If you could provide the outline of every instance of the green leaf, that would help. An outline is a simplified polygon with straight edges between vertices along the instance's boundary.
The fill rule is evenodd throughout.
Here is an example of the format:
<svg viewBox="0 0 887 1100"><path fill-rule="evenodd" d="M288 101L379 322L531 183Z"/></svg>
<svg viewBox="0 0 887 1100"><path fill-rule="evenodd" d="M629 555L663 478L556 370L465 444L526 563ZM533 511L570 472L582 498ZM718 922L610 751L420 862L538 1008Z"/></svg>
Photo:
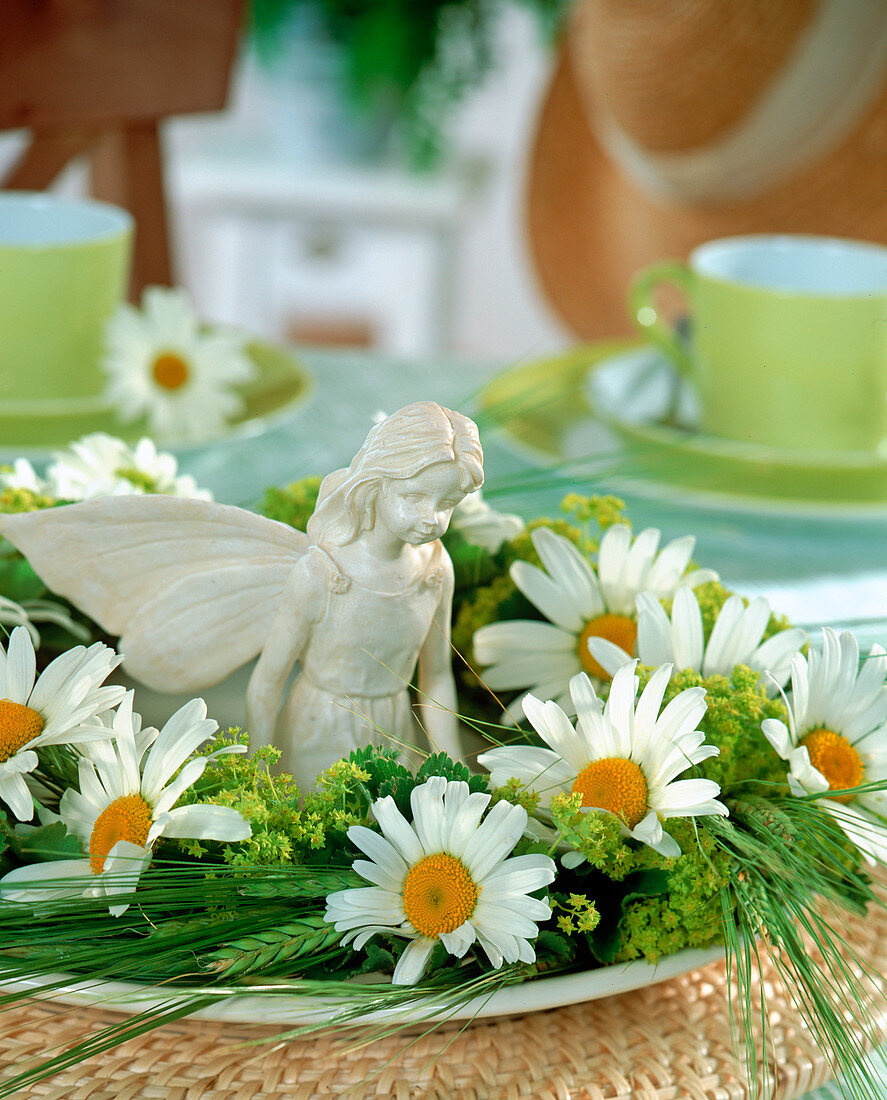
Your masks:
<svg viewBox="0 0 887 1100"><path fill-rule="evenodd" d="M82 857L83 853L80 841L76 835L68 833L64 823L56 822L51 824L37 827L22 834L16 834L11 840L11 847L22 862L29 863L76 858Z"/></svg>
<svg viewBox="0 0 887 1100"><path fill-rule="evenodd" d="M0 594L19 603L24 601L43 597L48 591L45 585L35 572L28 561L17 553L10 555L0 552Z"/></svg>
<svg viewBox="0 0 887 1100"><path fill-rule="evenodd" d="M365 974L378 972L387 973L393 972L397 960L392 951L371 939L365 946L364 951L366 958L356 972Z"/></svg>
<svg viewBox="0 0 887 1100"><path fill-rule="evenodd" d="M429 756L416 773L415 782L419 785L434 776L441 776L451 781L461 781L467 783L471 792L489 792L489 783L487 777L482 775L472 775L464 764L453 760L445 753L442 752Z"/></svg>
<svg viewBox="0 0 887 1100"><path fill-rule="evenodd" d="M541 929L535 943L535 948L537 959L537 969L541 972L555 968L559 969L575 961L577 954L577 945L570 937L549 929Z"/></svg>

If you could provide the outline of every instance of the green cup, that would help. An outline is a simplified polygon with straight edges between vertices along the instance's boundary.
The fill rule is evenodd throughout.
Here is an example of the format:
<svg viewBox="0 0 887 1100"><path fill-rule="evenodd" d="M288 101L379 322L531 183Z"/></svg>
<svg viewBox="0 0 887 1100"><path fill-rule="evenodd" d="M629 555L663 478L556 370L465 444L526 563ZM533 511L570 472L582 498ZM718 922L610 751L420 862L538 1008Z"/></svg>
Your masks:
<svg viewBox="0 0 887 1100"><path fill-rule="evenodd" d="M635 278L630 295L630 312L644 335L664 352L681 373L692 381L700 397L703 430L719 437L775 447L816 452L887 452L887 249L863 242L806 236L769 235L730 238L704 244L691 253L688 263L663 263L644 270ZM691 325L690 344L683 342L656 309L655 293L664 284L676 285L687 298Z"/></svg>
<svg viewBox="0 0 887 1100"><path fill-rule="evenodd" d="M6 414L35 414L45 401L96 396L104 389L105 380L100 366L105 323L124 296L128 275L133 222L128 212L105 203L75 200L42 193L0 192L0 406Z"/></svg>

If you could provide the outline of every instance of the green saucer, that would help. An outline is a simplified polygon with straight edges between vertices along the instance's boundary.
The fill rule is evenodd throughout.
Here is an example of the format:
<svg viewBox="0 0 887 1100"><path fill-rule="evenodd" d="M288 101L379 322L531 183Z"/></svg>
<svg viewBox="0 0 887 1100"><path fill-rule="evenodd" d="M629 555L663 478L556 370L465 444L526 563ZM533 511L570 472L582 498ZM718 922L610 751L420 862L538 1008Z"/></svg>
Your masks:
<svg viewBox="0 0 887 1100"><path fill-rule="evenodd" d="M603 424L621 438L622 444L616 465L617 475L654 491L681 489L692 493L697 502L730 507L743 504L844 509L887 504L887 456L856 452L800 452L720 439L693 429L692 397L657 350L641 343L621 340L577 348L564 354L518 365L490 382L481 397L485 420L500 423L512 440L534 451L539 458L562 463L593 456L595 428Z"/></svg>
<svg viewBox="0 0 887 1100"><path fill-rule="evenodd" d="M59 400L0 402L0 446L5 454L14 448L16 455L28 456L32 450L39 456L48 449L63 446L87 433L101 431L132 441L151 433L144 419L125 424L119 421L113 408L100 396ZM291 353L257 340L246 345L247 353L257 367L256 378L238 388L245 401L244 411L228 424L221 439L243 432L250 434L263 428L268 420L288 413L307 396L311 387L309 372ZM182 452L214 440L202 440L197 444L186 440L164 439L160 442L164 448Z"/></svg>

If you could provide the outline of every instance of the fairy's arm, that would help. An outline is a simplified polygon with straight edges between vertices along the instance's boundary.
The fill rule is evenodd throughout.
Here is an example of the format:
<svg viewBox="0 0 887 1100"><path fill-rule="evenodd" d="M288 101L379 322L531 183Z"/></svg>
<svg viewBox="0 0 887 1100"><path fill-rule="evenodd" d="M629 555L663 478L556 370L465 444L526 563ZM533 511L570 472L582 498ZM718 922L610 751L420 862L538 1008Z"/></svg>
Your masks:
<svg viewBox="0 0 887 1100"><path fill-rule="evenodd" d="M249 682L246 701L250 744L253 749L274 743L276 724L284 687L296 661L300 660L309 642L313 625L323 612L328 586L328 577L314 554L308 553L293 569L280 600L278 609Z"/></svg>
<svg viewBox="0 0 887 1100"><path fill-rule="evenodd" d="M446 551L441 550L439 567L442 574L440 597L433 622L419 655L418 674L420 720L428 735L433 751L444 751L454 758L461 756L456 715L457 698L452 670L452 651L450 642L454 576L452 561Z"/></svg>

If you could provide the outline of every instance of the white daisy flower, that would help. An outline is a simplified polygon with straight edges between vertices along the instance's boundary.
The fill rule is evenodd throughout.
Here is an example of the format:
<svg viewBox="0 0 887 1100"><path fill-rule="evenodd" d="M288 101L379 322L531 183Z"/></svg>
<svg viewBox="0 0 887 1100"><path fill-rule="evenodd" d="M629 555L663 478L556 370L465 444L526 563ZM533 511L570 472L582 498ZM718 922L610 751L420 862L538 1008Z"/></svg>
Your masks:
<svg viewBox="0 0 887 1100"><path fill-rule="evenodd" d="M860 669L858 642L850 632L838 633L824 627L821 652L811 651L807 658L796 654L791 661L791 691L787 700L788 724L773 718L762 722L763 732L780 757L789 763L788 781L794 795L841 791L887 779L887 654L882 647L874 644ZM887 859L887 790L854 795L837 793L822 803L870 861Z"/></svg>
<svg viewBox="0 0 887 1100"><path fill-rule="evenodd" d="M141 729L141 717L133 712L133 693L128 692L113 717L113 739L87 746L79 763L79 791L67 789L60 800L59 819L81 840L86 858L39 863L19 868L0 879L0 895L4 900L23 902L82 896L108 899L111 915L120 916L130 903L119 899L133 891L151 858L152 847L160 837L237 842L250 837L250 825L232 808L208 804L176 805L181 796L202 775L209 757L187 758L219 729L216 722L207 718L204 700L195 698L178 710L159 731L153 728ZM221 751L244 751L243 745Z"/></svg>
<svg viewBox="0 0 887 1100"><path fill-rule="evenodd" d="M636 638L635 601L640 592L648 592L660 599L670 599L681 586L693 587L718 578L712 570L702 569L686 572L696 541L691 535L671 541L659 552L660 532L653 528L643 529L633 541L627 525L612 525L601 538L596 573L582 553L569 540L544 527L533 531L531 538L545 569L518 560L511 566L510 575L518 588L550 621L502 621L483 626L474 634L474 657L480 665L489 665L481 678L493 692L528 688L535 696L556 701L572 714L569 680L582 670L601 681L610 679L607 671L592 656L587 643L590 637L603 637L619 647L629 659L634 655ZM507 710L512 719L520 718L520 697Z"/></svg>
<svg viewBox="0 0 887 1100"><path fill-rule="evenodd" d="M668 818L727 814L727 808L717 799L720 789L716 782L703 778L677 779L687 768L719 753L717 747L704 744L704 733L696 728L706 709L704 688L683 690L659 712L673 666L665 665L655 671L637 702L638 679L635 675L636 660L615 672L606 704L599 699L588 676L580 673L569 682L577 723L575 728L561 706L527 695L523 705L530 723L550 748L509 745L480 754L479 763L490 769L492 785L501 786L514 778L541 796L540 806L547 808L555 795L581 793L583 808L603 810L617 817L624 835L645 843L665 857L681 855L678 844L661 826ZM582 860L565 858L568 867Z"/></svg>
<svg viewBox="0 0 887 1100"><path fill-rule="evenodd" d="M465 497L452 513L451 527L459 532L470 542L492 553L496 553L504 542L521 533L526 528L523 519L518 515L496 511L482 497L481 489Z"/></svg>
<svg viewBox="0 0 887 1100"><path fill-rule="evenodd" d="M538 935L537 923L551 917L549 904L527 895L553 882L556 866L548 856L534 854L507 858L527 826L526 810L501 800L480 822L491 796L470 791L467 784L434 776L411 792L412 825L403 817L390 796L373 803L373 812L382 834L360 825L348 828L349 839L371 859L354 861L354 870L374 885L330 893L324 918L359 949L376 933L386 931L412 940L398 961L392 980L394 984L413 985L420 979L434 946L440 941L450 954L461 958L476 941L496 969L504 962L534 962L535 953L530 941Z"/></svg>
<svg viewBox="0 0 887 1100"><path fill-rule="evenodd" d="M0 469L0 488L28 491L39 495L47 492L47 485L37 474L30 462L23 458L17 458L11 468Z"/></svg>
<svg viewBox="0 0 887 1100"><path fill-rule="evenodd" d="M18 626L12 631L7 651L0 644L0 798L22 822L33 817L33 797L23 777L38 766L36 749L49 745L84 743L107 737L95 716L120 703L125 689L114 685L102 686L104 680L123 659L100 641L87 648L77 646L60 655L37 677L34 646L26 627Z"/></svg>
<svg viewBox="0 0 887 1100"><path fill-rule="evenodd" d="M108 323L104 366L109 378L107 397L126 422L146 416L153 435L197 439L218 435L229 420L244 409L243 399L233 388L253 378L256 369L245 352L243 337L229 332L203 330L183 291L150 286L143 294L141 311L124 303Z"/></svg>
<svg viewBox="0 0 887 1100"><path fill-rule="evenodd" d="M70 445L67 451L57 453L48 473L50 490L59 500L78 501L113 495L137 495L152 493L211 500L213 494L198 488L194 479L188 475L177 475L177 461L172 454L158 451L152 440L143 437L133 449L119 438L100 432L87 435Z"/></svg>
<svg viewBox="0 0 887 1100"><path fill-rule="evenodd" d="M695 592L686 587L678 590L674 597L671 617L666 613L660 601L645 592L637 596L637 654L641 663L652 668L669 662L679 669L691 669L706 677L717 674L728 676L737 665L744 665L761 673L763 684L771 696L789 680L791 659L807 641L806 634L800 627L785 629L762 641L771 613L768 601L763 597L756 598L747 607L740 596L731 596L724 603L716 619L707 643L704 638L701 612ZM587 642L592 655L611 676L628 660L624 651L606 639L593 637Z"/></svg>
<svg viewBox="0 0 887 1100"><path fill-rule="evenodd" d="M40 649L41 639L36 623L52 623L60 626L74 638L84 641L89 641L90 632L84 625L75 621L64 606L53 601L40 599L27 600L20 604L6 597L0 596L0 627L22 626L28 631L35 649Z"/></svg>

